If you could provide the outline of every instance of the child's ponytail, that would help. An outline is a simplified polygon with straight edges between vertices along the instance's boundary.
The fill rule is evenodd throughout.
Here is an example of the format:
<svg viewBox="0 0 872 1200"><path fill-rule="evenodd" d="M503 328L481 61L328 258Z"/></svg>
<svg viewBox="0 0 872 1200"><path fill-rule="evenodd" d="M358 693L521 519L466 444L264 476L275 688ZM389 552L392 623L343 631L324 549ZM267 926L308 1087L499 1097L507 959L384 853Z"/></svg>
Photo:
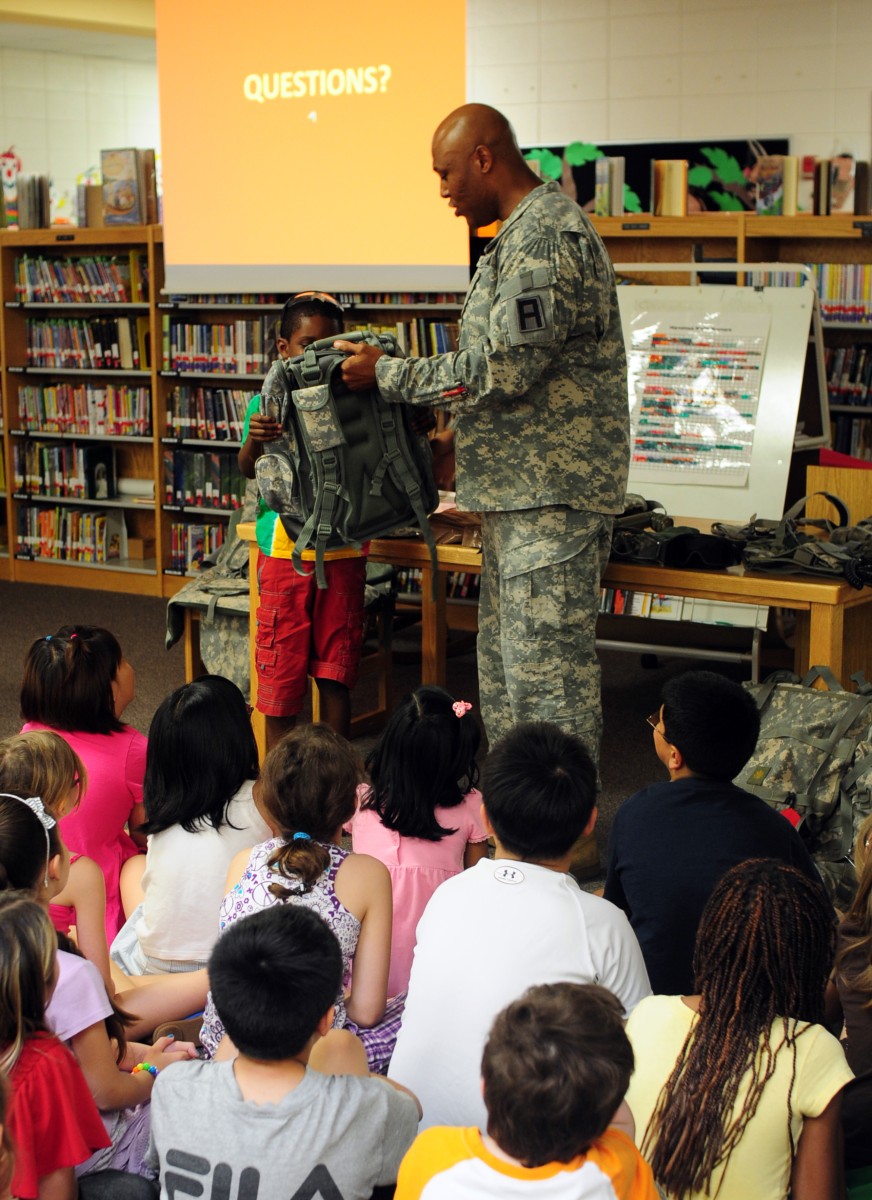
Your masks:
<svg viewBox="0 0 872 1200"><path fill-rule="evenodd" d="M36 639L27 651L20 697L21 715L24 721L37 722L64 731L107 733L122 731L126 726L116 717L113 684L122 661L121 647L114 635L106 629L84 625L65 625L55 633Z"/></svg>
<svg viewBox="0 0 872 1200"><path fill-rule="evenodd" d="M263 764L257 788L257 802L265 818L284 843L273 855L269 864L276 872L289 879L289 887L274 883L269 889L278 899L285 899L307 892L330 865L330 856L325 844L335 840L354 812L356 789L361 779L360 764L349 743L326 725L316 724L294 728L268 754Z"/></svg>

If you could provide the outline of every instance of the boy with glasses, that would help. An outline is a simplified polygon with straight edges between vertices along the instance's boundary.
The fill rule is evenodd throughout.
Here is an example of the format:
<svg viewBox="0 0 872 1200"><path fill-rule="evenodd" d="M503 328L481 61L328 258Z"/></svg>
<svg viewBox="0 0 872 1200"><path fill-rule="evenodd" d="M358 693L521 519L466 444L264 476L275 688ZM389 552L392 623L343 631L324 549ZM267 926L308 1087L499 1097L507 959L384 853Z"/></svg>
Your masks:
<svg viewBox="0 0 872 1200"><path fill-rule="evenodd" d="M691 994L694 989L692 962L695 935L703 909L715 885L730 867L754 857L776 858L798 868L817 881L818 873L802 841L789 822L758 798L731 783L753 754L761 724L754 698L738 684L712 671L691 671L666 681L661 707L645 719L652 728L653 751L668 773L670 781L656 783L630 797L618 810L611 830L604 896L626 913L641 945L654 994Z"/></svg>

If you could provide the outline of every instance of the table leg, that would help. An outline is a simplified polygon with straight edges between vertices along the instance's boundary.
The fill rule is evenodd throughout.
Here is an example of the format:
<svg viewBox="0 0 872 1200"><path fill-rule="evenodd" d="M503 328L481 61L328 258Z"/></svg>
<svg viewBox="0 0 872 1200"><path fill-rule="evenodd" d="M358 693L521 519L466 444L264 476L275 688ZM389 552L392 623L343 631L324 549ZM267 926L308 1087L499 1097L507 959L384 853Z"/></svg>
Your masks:
<svg viewBox="0 0 872 1200"><path fill-rule="evenodd" d="M446 655L447 633L446 593L444 575L436 571L436 595L434 600L433 591L434 572L432 566L426 565L422 567L421 590L422 654L422 684L434 684L444 687L446 680Z"/></svg>
<svg viewBox="0 0 872 1200"><path fill-rule="evenodd" d="M256 614L259 603L257 576L257 568L259 548L255 540L249 543L249 598L250 608L249 631L250 661L250 703L252 707L251 721L258 749L261 764L266 754L265 718L256 708L258 681L256 662Z"/></svg>
<svg viewBox="0 0 872 1200"><path fill-rule="evenodd" d="M184 656L185 678L186 683L192 682L196 678L206 672L200 654L200 613L188 605L184 610Z"/></svg>
<svg viewBox="0 0 872 1200"><path fill-rule="evenodd" d="M811 603L809 619L809 632L808 661L810 667L821 665L829 666L835 676L845 685L849 682L843 676L844 620L845 610L842 605Z"/></svg>

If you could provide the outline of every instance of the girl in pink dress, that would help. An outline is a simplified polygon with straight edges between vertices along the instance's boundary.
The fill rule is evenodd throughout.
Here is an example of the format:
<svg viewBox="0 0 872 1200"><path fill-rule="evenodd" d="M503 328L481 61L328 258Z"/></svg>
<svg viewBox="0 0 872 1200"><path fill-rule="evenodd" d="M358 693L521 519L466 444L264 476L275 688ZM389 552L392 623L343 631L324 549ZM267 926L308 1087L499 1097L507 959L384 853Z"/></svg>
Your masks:
<svg viewBox="0 0 872 1200"><path fill-rule="evenodd" d="M121 867L145 848L145 836L136 832L144 819L142 792L147 742L143 735L119 719L134 697L134 673L114 635L103 628L81 625L66 625L53 634L36 640L27 652L20 700L25 732L44 729L58 733L72 747L87 768L88 787L79 807L61 820L62 839L73 852L91 857L101 867L106 885L106 938L110 943L125 920L120 891Z"/></svg>
<svg viewBox="0 0 872 1200"><path fill-rule="evenodd" d="M466 701L455 701L443 688L427 685L406 696L393 713L380 741L366 760L371 785L359 789L357 813L348 824L354 851L371 855L387 865L393 887L393 930L388 992L391 996L407 990L415 944L417 924L429 899L440 883L487 856L487 833L480 818L481 794L475 787L479 775L475 760L480 740L479 728Z"/></svg>

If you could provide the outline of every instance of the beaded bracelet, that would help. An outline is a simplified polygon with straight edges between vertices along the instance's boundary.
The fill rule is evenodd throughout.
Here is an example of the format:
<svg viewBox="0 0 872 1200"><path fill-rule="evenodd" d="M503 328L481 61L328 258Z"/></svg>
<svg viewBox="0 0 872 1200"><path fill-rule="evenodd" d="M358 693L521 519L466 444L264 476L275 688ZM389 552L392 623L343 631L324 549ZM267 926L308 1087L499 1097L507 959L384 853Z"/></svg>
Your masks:
<svg viewBox="0 0 872 1200"><path fill-rule="evenodd" d="M159 1069L155 1066L147 1062L143 1061L134 1066L131 1073L136 1074L140 1072L146 1072L155 1078L159 1073Z"/></svg>

